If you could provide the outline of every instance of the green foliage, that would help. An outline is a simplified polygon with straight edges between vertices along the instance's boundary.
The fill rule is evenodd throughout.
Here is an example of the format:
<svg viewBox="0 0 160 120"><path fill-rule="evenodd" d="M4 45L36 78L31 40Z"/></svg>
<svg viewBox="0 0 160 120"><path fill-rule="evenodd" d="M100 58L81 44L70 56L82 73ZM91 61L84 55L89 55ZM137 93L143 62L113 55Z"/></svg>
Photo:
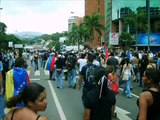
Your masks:
<svg viewBox="0 0 160 120"><path fill-rule="evenodd" d="M119 37L119 43L120 47L123 47L128 48L132 45L133 41L133 39L129 33L123 32L125 33L122 33Z"/></svg>
<svg viewBox="0 0 160 120"><path fill-rule="evenodd" d="M87 36L88 36L90 41L92 42L92 46L93 46L94 34L94 32L97 32L101 37L102 33L103 29L104 31L104 25L103 25L100 23L103 18L99 13L94 13L90 16L85 16L84 19L84 25L86 29Z"/></svg>
<svg viewBox="0 0 160 120"><path fill-rule="evenodd" d="M52 50L59 51L60 49L60 43L58 42L51 42L47 47Z"/></svg>
<svg viewBox="0 0 160 120"><path fill-rule="evenodd" d="M4 23L0 22L0 33L6 33L6 29L7 27Z"/></svg>
<svg viewBox="0 0 160 120"><path fill-rule="evenodd" d="M136 44L138 44L138 33L141 32L146 32L147 28L146 30L147 27L146 22L146 14L142 11L137 11L137 13L133 12L129 14L128 15L128 16L124 18L124 23L125 27L129 25L129 26L134 28L136 36ZM136 49L137 50L138 50L137 46Z"/></svg>

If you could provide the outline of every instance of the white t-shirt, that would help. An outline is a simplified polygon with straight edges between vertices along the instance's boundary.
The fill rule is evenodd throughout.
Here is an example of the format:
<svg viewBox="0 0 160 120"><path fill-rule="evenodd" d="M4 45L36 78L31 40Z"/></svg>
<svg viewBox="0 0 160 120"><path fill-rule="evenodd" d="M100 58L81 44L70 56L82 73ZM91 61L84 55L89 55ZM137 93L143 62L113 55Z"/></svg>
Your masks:
<svg viewBox="0 0 160 120"><path fill-rule="evenodd" d="M93 62L94 65L99 66L100 66L100 65L99 61L95 60Z"/></svg>
<svg viewBox="0 0 160 120"><path fill-rule="evenodd" d="M82 67L86 65L87 63L87 59L83 58L85 59L79 58L81 59L77 59L79 60L77 61L79 65L79 71L81 71Z"/></svg>

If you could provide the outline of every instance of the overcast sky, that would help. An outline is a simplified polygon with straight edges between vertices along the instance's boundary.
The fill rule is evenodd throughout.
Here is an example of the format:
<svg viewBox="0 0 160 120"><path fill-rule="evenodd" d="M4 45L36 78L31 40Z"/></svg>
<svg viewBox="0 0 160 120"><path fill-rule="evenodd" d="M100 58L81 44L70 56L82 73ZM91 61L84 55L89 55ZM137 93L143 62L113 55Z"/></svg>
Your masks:
<svg viewBox="0 0 160 120"><path fill-rule="evenodd" d="M84 0L0 0L0 7L3 8L0 12L0 21L5 23L7 26L7 32L20 32L25 31L38 32L50 34L52 33L65 31L68 30L68 18L73 15L78 16L84 16L84 9L85 5L84 4ZM73 12L75 13L70 13Z"/></svg>

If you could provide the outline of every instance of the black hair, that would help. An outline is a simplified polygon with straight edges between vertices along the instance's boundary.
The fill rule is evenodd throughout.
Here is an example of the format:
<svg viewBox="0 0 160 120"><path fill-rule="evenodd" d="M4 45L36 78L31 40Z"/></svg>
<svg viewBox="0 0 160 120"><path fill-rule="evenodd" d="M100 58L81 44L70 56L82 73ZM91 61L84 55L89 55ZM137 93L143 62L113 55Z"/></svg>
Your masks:
<svg viewBox="0 0 160 120"><path fill-rule="evenodd" d="M160 79L160 71L154 68L149 68L145 70L145 74L147 77L147 78L152 80L153 84L158 85L159 87Z"/></svg>
<svg viewBox="0 0 160 120"><path fill-rule="evenodd" d="M90 63L92 63L94 59L94 55L90 53L88 54L88 58L87 58Z"/></svg>
<svg viewBox="0 0 160 120"><path fill-rule="evenodd" d="M25 63L25 61L22 57L18 57L17 59L16 57L15 63L15 67L23 67Z"/></svg>
<svg viewBox="0 0 160 120"><path fill-rule="evenodd" d="M129 62L130 64L130 59L127 57L126 56L125 61L128 67Z"/></svg>
<svg viewBox="0 0 160 120"><path fill-rule="evenodd" d="M38 97L45 89L43 86L37 83L30 83L29 85L24 88L22 92L19 93L19 95L11 97L6 103L7 108L11 108L16 106L17 103L22 102L23 102L26 107L29 101L30 101L34 103Z"/></svg>
<svg viewBox="0 0 160 120"><path fill-rule="evenodd" d="M114 52L112 52L111 51L110 56L114 56Z"/></svg>
<svg viewBox="0 0 160 120"><path fill-rule="evenodd" d="M94 77L98 90L100 96L103 97L108 89L107 85L108 81L108 72L106 68L102 67L98 67L95 71ZM102 91L100 91L100 90L102 86ZM103 78L103 82L102 80Z"/></svg>
<svg viewBox="0 0 160 120"><path fill-rule="evenodd" d="M84 59L86 55L85 53L82 53L81 58Z"/></svg>

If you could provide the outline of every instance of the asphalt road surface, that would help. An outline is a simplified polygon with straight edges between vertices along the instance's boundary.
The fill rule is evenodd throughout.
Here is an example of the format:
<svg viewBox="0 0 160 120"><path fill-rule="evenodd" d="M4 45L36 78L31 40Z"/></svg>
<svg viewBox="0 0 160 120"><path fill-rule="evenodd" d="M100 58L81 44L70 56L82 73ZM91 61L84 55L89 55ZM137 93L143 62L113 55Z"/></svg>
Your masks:
<svg viewBox="0 0 160 120"><path fill-rule="evenodd" d="M31 82L35 82L39 83L45 87L47 92L48 106L45 112L41 112L40 114L47 116L48 116L49 120L82 120L83 118L83 107L81 99L82 90L81 90L70 88L67 87L67 81L64 80L63 83L63 89L58 89L56 86L56 81L50 80L49 79L49 71L43 70L43 67L36 71L35 72L33 67L29 66L27 70L29 74L31 81ZM122 93L123 84L121 85L120 92L117 96L116 99L117 99L116 103L117 117L112 119L115 120L135 120L138 112L138 108L136 104L136 102L140 92L142 91L142 88L136 87L138 86L137 83L134 82L132 83L134 87L132 91L133 95L133 97L131 98L126 98Z"/></svg>

